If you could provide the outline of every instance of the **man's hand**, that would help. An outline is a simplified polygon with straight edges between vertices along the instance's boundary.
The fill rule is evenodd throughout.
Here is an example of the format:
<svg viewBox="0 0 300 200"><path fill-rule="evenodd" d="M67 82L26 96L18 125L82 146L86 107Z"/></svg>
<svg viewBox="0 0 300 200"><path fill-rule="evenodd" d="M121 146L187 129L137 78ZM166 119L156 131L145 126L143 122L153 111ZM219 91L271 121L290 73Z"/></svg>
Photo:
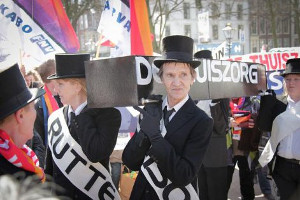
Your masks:
<svg viewBox="0 0 300 200"><path fill-rule="evenodd" d="M143 117L140 123L140 127L142 132L146 134L150 141L152 142L161 137L162 137L160 133L160 121L162 117L162 112L161 103L162 103L161 99L162 95L153 95L148 97L148 99L160 100L156 103L147 103L143 109L137 106L133 106L135 107L133 108L140 112L143 116Z"/></svg>
<svg viewBox="0 0 300 200"><path fill-rule="evenodd" d="M240 123L238 126L242 128L254 128L255 122L254 124L254 119L251 119L251 117L248 121Z"/></svg>

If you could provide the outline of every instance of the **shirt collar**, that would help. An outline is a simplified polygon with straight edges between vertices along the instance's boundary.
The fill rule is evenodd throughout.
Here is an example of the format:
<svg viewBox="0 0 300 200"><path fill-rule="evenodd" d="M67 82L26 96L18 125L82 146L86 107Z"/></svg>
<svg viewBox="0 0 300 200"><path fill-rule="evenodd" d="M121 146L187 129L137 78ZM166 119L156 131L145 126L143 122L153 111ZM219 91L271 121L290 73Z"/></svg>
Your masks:
<svg viewBox="0 0 300 200"><path fill-rule="evenodd" d="M167 110L169 110L174 109L176 113L185 103L186 103L189 98L188 94L187 96L172 108L168 106L170 105L168 103L167 97L165 98L162 105L163 105L162 108L162 109L166 108L164 107L167 106Z"/></svg>
<svg viewBox="0 0 300 200"><path fill-rule="evenodd" d="M287 100L288 104L288 107L295 108L300 108L300 101L296 102L292 99L291 98L288 94Z"/></svg>
<svg viewBox="0 0 300 200"><path fill-rule="evenodd" d="M68 111L68 115L70 118L70 113L73 112L75 113L76 116L80 114L80 113L87 104L87 101L84 102L78 106L76 110L74 112L73 110L71 106L69 105Z"/></svg>

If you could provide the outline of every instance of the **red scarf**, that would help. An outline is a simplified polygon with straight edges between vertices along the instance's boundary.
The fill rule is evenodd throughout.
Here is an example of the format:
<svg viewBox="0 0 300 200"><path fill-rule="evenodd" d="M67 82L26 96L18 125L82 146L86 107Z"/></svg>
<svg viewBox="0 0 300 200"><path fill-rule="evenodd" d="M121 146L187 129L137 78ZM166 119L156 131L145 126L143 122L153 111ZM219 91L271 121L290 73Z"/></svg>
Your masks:
<svg viewBox="0 0 300 200"><path fill-rule="evenodd" d="M244 97L240 97L237 102L232 100L230 102L230 106L232 115L234 118L236 123L239 124L243 122L244 122L248 121L251 117L251 116L248 111L241 110L245 102L245 98ZM233 129L233 134L241 135L241 129ZM241 116L236 116L239 115Z"/></svg>
<svg viewBox="0 0 300 200"><path fill-rule="evenodd" d="M28 146L24 144L23 148L18 148L7 133L2 130L0 130L0 153L4 158L17 167L21 168L27 171L35 173L41 180L43 183L45 180L45 175L43 169L38 166L39 162L39 161L36 155Z"/></svg>

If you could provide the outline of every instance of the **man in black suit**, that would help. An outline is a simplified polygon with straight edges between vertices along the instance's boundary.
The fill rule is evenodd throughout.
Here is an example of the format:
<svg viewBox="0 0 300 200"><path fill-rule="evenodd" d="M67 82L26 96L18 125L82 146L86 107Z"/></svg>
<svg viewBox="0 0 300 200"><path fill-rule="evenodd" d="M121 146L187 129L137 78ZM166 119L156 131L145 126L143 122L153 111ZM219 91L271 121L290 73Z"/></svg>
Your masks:
<svg viewBox="0 0 300 200"><path fill-rule="evenodd" d="M143 109L137 108L142 114L142 118L135 134L129 142L123 152L123 163L133 170L139 170L139 174L137 178L130 197L131 200L146 199L152 200L169 198L170 199L199 199L196 185L197 181L197 175L207 148L212 131L213 121L205 112L198 108L188 94L189 90L195 79L196 75L195 68L199 66L200 62L193 60L193 40L185 36L170 36L163 39L164 54L162 58L157 59L153 62L159 69L158 73L165 87L167 94L166 98L162 101L160 96L151 96L159 103L149 103Z"/></svg>
<svg viewBox="0 0 300 200"><path fill-rule="evenodd" d="M230 112L229 105L229 99L215 99L211 100L202 100L197 103L197 106L202 109L210 116L213 118L214 122L212 135L209 143L207 151L204 157L202 165L198 175L199 194L200 200L227 200L227 155L226 134L229 129L229 116ZM194 54L194 57L198 59L212 59L212 55L211 51L207 50L201 50Z"/></svg>
<svg viewBox="0 0 300 200"><path fill-rule="evenodd" d="M39 161L34 152L25 143L33 137L33 127L36 114L34 107L34 101L46 92L42 89L35 88L31 89L28 88L17 63L12 65L4 63L0 70L0 85L1 89L0 98L0 169L0 175L10 174L12 175L18 172L22 172L22 175L27 176L37 175L43 182L46 179L42 168L39 167Z"/></svg>

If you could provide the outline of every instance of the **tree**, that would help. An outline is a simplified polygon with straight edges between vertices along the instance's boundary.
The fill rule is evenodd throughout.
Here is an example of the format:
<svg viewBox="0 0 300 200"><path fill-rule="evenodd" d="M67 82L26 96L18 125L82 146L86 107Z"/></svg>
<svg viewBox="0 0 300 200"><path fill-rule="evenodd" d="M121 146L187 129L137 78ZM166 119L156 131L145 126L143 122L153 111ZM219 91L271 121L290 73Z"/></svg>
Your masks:
<svg viewBox="0 0 300 200"><path fill-rule="evenodd" d="M183 4L184 0L146 0L147 5L148 7L150 27L150 30L154 37L153 42L153 48L154 52L160 52L161 42L164 35L167 20L171 13L177 12L181 12L183 10L181 5ZM155 26L158 25L159 29L158 28L158 33L156 33ZM158 36L158 38L155 37Z"/></svg>
<svg viewBox="0 0 300 200"><path fill-rule="evenodd" d="M298 41L300 41L300 26L299 22L300 24L299 16L300 18L299 9L299 0L290 0L291 8L292 6L292 11L294 11L294 16L293 16L295 28L295 30L298 36Z"/></svg>
<svg viewBox="0 0 300 200"><path fill-rule="evenodd" d="M89 11L92 9L101 10L103 9L104 1L105 0L62 0L65 10L69 18L74 29L75 30L76 30L77 24L80 17L88 11Z"/></svg>

